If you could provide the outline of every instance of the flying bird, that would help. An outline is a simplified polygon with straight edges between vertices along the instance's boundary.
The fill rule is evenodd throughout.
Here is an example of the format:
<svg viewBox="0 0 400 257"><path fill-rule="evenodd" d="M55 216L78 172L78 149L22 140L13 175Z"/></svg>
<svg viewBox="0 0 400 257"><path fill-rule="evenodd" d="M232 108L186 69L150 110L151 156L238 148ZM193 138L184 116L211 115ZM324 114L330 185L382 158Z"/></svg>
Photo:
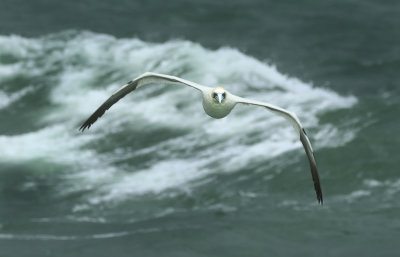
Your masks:
<svg viewBox="0 0 400 257"><path fill-rule="evenodd" d="M198 90L202 93L202 104L205 111L208 115L214 118L219 119L227 116L235 106L237 104L253 105L263 107L274 113L283 117L289 121L296 130L299 135L300 140L303 146L309 161L311 172L317 197L318 203L322 204L323 200L321 186L318 171L311 144L304 129L296 115L289 111L270 104L244 98L232 94L220 86L213 88L205 86L180 78L173 76L148 72L147 72L130 81L124 85L107 99L83 124L79 130L83 131L90 128L92 124L108 110L114 104L129 93L142 86L153 83L174 84L188 86Z"/></svg>

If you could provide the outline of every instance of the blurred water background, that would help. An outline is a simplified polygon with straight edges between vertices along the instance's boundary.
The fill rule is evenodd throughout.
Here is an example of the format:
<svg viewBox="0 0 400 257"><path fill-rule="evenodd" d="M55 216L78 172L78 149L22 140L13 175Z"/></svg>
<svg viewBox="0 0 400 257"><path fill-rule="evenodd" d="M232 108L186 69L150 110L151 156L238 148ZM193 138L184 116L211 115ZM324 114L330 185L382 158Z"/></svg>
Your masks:
<svg viewBox="0 0 400 257"><path fill-rule="evenodd" d="M400 103L400 1L361 0L313 1L228 0L218 1L98 1L0 0L0 256L320 256L400 256L400 222L399 117ZM320 172L325 203L318 207L305 154L295 132L288 122L260 108L237 106L227 118L215 121L203 112L199 92L185 87L158 85L144 87L120 101L88 131L80 133L77 128L109 95L123 84L146 71L171 74L211 86L219 85L236 94L281 106L297 113L310 135Z"/></svg>

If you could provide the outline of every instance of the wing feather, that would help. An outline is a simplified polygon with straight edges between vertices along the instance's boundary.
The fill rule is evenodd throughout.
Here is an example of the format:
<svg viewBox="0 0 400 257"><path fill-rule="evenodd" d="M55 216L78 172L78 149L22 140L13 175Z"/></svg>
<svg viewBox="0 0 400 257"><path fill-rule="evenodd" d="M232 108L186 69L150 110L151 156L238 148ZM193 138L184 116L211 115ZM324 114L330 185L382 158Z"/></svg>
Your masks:
<svg viewBox="0 0 400 257"><path fill-rule="evenodd" d="M299 120L295 114L279 107L269 104L251 100L235 96L236 98L235 100L239 103L250 105L254 105L264 107L290 121L293 126L299 134L302 144L308 158L310 166L312 178L314 183L314 186L318 201L321 205L323 203L323 199L321 185L318 171L316 163L311 144L304 129Z"/></svg>
<svg viewBox="0 0 400 257"><path fill-rule="evenodd" d="M90 128L97 120L99 118L113 105L128 94L136 89L141 86L152 83L163 83L185 85L200 90L200 91L205 90L206 87L197 84L193 82L182 79L177 77L166 75L154 73L146 72L140 76L135 79L130 81L124 85L106 100L80 127L79 130L83 131Z"/></svg>

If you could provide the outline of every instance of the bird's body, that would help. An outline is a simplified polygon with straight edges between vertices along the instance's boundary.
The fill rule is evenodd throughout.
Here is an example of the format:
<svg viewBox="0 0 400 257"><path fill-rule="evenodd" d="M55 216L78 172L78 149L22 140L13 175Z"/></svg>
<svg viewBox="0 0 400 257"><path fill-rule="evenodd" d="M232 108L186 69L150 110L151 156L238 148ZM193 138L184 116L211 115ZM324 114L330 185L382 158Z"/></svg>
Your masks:
<svg viewBox="0 0 400 257"><path fill-rule="evenodd" d="M243 98L230 93L220 86L214 88L205 86L173 76L147 72L124 85L118 90L93 113L79 129L83 131L91 126L97 119L103 115L106 110L127 94L144 85L154 83L158 83L184 85L194 88L200 91L202 95L202 102L205 112L210 116L214 118L219 119L227 116L238 103L242 104L260 106L266 108L276 114L282 116L290 122L299 134L302 143L308 158L314 183L314 187L317 195L318 202L322 204L323 200L322 195L318 172L311 144L299 120L295 114L284 109L265 103Z"/></svg>
<svg viewBox="0 0 400 257"><path fill-rule="evenodd" d="M210 116L217 119L223 118L227 116L235 106L237 102L233 100L231 95L224 89L221 87L217 87L214 89L207 87L202 93L203 100L202 103L205 112ZM218 98L218 94L222 94L225 93L225 97L222 98L220 103L214 96L213 98L213 94L217 94Z"/></svg>

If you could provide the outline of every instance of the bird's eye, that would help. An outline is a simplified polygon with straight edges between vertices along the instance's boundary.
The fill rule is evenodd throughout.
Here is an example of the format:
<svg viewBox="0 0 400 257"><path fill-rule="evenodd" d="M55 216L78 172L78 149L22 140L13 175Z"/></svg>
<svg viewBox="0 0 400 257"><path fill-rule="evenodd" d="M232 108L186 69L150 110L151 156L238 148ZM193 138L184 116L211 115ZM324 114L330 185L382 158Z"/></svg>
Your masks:
<svg viewBox="0 0 400 257"><path fill-rule="evenodd" d="M226 93L225 92L221 95L225 98L226 97Z"/></svg>
<svg viewBox="0 0 400 257"><path fill-rule="evenodd" d="M214 92L213 94L213 98L217 98L217 93Z"/></svg>

